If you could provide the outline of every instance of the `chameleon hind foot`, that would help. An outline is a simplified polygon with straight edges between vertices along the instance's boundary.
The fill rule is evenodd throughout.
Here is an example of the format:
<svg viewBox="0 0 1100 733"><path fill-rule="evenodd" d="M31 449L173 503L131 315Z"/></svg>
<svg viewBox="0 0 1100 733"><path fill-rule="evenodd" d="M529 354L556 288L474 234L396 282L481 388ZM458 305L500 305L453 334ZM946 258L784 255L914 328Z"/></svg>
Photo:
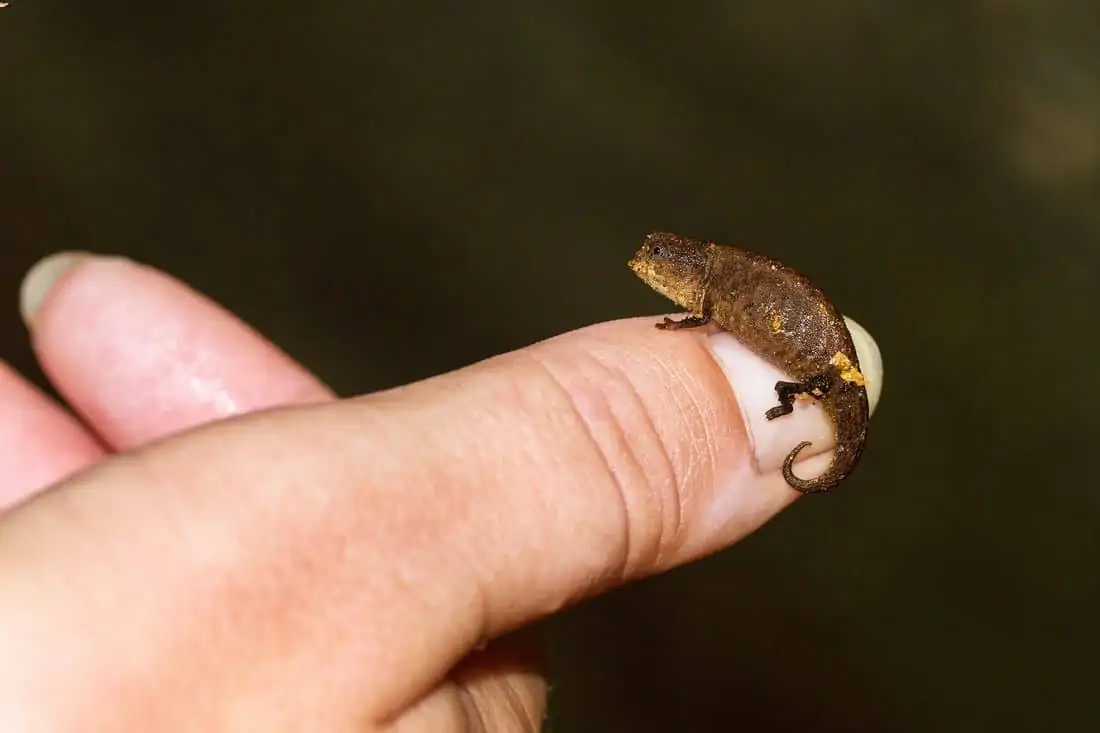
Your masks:
<svg viewBox="0 0 1100 733"><path fill-rule="evenodd" d="M776 383L775 388L779 404L765 412L766 419L770 421L793 412L794 400L801 395L808 395L816 399L821 399L827 394L831 385L831 380L826 373L812 376L803 382L794 382L780 381Z"/></svg>

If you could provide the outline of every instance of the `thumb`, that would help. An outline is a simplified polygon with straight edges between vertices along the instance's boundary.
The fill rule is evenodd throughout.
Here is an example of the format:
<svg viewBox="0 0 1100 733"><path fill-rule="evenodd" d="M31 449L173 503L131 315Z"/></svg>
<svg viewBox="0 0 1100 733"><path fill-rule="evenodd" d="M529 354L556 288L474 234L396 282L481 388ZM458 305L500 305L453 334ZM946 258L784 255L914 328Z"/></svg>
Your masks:
<svg viewBox="0 0 1100 733"><path fill-rule="evenodd" d="M67 670L93 642L116 652L99 662L107 679L146 672L157 660L175 657L172 675L200 675L204 685L263 696L283 684L296 693L277 702L315 728L317 706L345 705L376 720L390 719L432 689L466 653L483 642L595 593L715 552L753 531L798 496L778 474L785 454L803 438L828 461L820 410L802 410L767 427L744 395L771 395L777 374L725 335L659 331L650 318L597 325L415 385L357 399L265 413L210 426L106 463L22 508L0 525L0 557L20 568L0 592L0 623L31 639L65 630ZM880 382L881 364L868 338L861 355L869 381ZM17 624L8 613L46 596L54 600Z"/></svg>

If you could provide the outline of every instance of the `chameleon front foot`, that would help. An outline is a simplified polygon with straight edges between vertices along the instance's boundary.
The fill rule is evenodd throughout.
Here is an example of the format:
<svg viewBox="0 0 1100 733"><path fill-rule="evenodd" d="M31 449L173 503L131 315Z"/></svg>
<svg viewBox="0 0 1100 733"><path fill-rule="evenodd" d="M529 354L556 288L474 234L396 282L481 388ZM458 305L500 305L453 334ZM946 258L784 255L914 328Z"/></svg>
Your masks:
<svg viewBox="0 0 1100 733"><path fill-rule="evenodd" d="M705 315L690 315L678 320L667 317L664 318L663 322L656 324L657 328L663 330L676 330L701 327L710 323L711 316Z"/></svg>

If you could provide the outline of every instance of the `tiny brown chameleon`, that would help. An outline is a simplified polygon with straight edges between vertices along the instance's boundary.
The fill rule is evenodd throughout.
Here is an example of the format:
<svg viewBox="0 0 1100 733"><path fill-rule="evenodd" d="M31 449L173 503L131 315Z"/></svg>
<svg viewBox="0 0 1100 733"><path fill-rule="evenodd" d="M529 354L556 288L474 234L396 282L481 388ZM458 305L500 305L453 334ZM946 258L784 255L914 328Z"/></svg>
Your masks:
<svg viewBox="0 0 1100 733"><path fill-rule="evenodd" d="M852 338L844 318L818 287L794 270L766 256L738 248L661 232L649 234L628 265L644 282L691 313L680 320L666 319L656 327L668 330L691 328L714 323L795 381L778 381L775 386L778 404L764 414L769 421L792 413L795 398L806 396L820 402L832 425L836 443L831 463L823 474L813 479L800 478L793 473L793 463L810 442L801 442L788 453L781 470L788 484L804 494L831 490L852 472L863 452L869 417L868 394Z"/></svg>

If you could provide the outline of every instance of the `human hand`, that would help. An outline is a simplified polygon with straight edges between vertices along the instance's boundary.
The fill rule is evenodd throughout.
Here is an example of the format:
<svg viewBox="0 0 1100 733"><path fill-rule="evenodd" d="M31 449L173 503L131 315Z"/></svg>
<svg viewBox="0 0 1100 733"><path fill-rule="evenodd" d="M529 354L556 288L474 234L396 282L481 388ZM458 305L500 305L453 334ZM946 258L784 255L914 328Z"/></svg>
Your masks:
<svg viewBox="0 0 1100 733"><path fill-rule="evenodd" d="M734 396L771 390L774 374L725 336L662 333L649 317L593 326L442 376L387 392L343 400L235 318L170 278L124 259L49 260L24 289L24 309L40 363L79 419L71 417L9 370L0 368L0 507L0 621L0 731L537 731L544 711L547 685L527 640L509 633L584 598L713 553L752 532L798 496L777 472L787 450L808 434L816 441L802 474L811 475L827 462L829 445L811 409L769 426ZM860 351L868 379L881 383L881 367L872 343Z"/></svg>

